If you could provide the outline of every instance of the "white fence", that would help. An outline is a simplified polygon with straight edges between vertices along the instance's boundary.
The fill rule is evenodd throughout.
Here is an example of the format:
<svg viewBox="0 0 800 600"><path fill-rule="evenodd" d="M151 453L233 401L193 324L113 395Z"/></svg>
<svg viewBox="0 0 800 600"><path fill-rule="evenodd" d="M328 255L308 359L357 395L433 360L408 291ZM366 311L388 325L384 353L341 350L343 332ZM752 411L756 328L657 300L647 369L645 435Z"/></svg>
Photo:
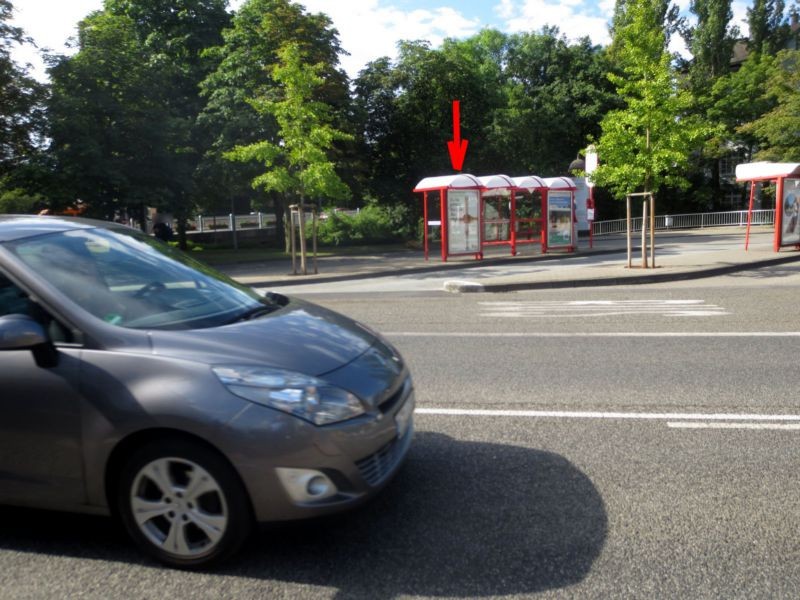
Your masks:
<svg viewBox="0 0 800 600"><path fill-rule="evenodd" d="M661 215L655 217L655 228L658 230L687 229L728 226L747 226L747 210L710 213L694 213L671 215ZM626 219L604 221L597 221L592 224L592 234L596 236L623 233L627 231ZM751 225L774 225L774 209L765 209L763 210L753 210L751 220ZM632 231L641 231L642 225L642 217L631 218Z"/></svg>
<svg viewBox="0 0 800 600"><path fill-rule="evenodd" d="M276 226L276 216L272 213L263 213L259 212L242 215L233 215L211 216L199 215L187 220L189 232L196 232L229 231L235 227L236 230L251 229L265 229L274 230ZM357 209L334 209L333 212L350 216L354 216L361 212ZM310 223L312 219L312 212L306 212L306 220ZM318 217L324 221L328 216L328 212L324 212Z"/></svg>
<svg viewBox="0 0 800 600"><path fill-rule="evenodd" d="M234 226L236 230L251 229L274 229L276 224L276 219L274 214L262 213L260 212L242 215L207 216L201 215L187 220L188 228L190 232L230 231Z"/></svg>

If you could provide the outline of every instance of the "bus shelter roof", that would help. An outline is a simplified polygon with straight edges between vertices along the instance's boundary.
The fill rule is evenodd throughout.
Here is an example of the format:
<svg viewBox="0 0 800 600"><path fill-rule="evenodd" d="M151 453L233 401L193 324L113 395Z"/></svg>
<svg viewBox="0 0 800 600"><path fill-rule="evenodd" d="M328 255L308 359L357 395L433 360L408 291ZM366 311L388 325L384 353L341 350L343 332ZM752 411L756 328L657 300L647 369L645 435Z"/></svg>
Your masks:
<svg viewBox="0 0 800 600"><path fill-rule="evenodd" d="M505 175L491 175L487 176L482 176L478 178L483 188L488 189L504 189L516 187L515 182L509 177Z"/></svg>
<svg viewBox="0 0 800 600"><path fill-rule="evenodd" d="M547 188L548 186L542 178L534 175L527 176L522 176L513 178L514 183L517 188L530 190Z"/></svg>
<svg viewBox="0 0 800 600"><path fill-rule="evenodd" d="M745 163L737 165L735 171L737 181L749 181L772 180L784 177L800 177L800 163L753 162L755 163Z"/></svg>
<svg viewBox="0 0 800 600"><path fill-rule="evenodd" d="M429 177L422 179L414 188L413 192L421 192L444 189L476 189L484 187L477 178L468 174L456 174L443 176Z"/></svg>
<svg viewBox="0 0 800 600"><path fill-rule="evenodd" d="M577 188L574 182L570 178L566 177L554 177L550 178L545 178L544 180L546 187L552 190L576 190Z"/></svg>

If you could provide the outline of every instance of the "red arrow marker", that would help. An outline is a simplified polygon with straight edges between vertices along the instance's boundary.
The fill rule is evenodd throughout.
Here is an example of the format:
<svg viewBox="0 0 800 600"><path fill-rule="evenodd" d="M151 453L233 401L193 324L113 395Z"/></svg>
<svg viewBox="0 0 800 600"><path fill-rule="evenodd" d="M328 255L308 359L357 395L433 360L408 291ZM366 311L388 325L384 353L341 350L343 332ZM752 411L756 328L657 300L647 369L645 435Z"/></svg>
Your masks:
<svg viewBox="0 0 800 600"><path fill-rule="evenodd" d="M453 140L447 142L447 144L453 169L457 171L461 171L467 150L468 140L462 140L460 130L460 100L453 100Z"/></svg>

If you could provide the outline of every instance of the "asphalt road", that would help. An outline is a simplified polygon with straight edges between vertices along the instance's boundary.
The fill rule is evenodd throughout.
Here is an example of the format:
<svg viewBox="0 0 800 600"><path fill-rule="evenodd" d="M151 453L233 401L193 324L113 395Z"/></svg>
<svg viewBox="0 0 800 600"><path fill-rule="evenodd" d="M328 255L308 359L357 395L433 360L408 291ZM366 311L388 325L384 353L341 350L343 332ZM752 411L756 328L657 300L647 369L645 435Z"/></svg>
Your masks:
<svg viewBox="0 0 800 600"><path fill-rule="evenodd" d="M346 515L314 522L268 528L255 535L243 555L214 573L188 573L166 570L141 557L107 519L0 508L0 598L473 598L508 597L755 598L796 597L800 584L797 443L800 432L800 400L797 396L800 274L792 266L694 283L490 295L410 294L313 294L313 300L355 317L385 333L410 363L417 387L417 439L403 471L374 503Z"/></svg>

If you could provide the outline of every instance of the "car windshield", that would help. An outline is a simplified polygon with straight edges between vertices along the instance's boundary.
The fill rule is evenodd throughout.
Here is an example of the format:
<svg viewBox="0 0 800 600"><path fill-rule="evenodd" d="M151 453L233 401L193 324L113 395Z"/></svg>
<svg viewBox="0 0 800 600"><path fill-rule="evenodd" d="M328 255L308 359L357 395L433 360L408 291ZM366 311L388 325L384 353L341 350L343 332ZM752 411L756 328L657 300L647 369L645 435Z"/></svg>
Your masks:
<svg viewBox="0 0 800 600"><path fill-rule="evenodd" d="M97 229L77 230L43 235L14 242L6 245L26 265L71 300L96 317L114 325L139 329L193 329L214 327L264 314L278 307L275 301L237 283L166 245L134 230L120 228L115 230Z"/></svg>

